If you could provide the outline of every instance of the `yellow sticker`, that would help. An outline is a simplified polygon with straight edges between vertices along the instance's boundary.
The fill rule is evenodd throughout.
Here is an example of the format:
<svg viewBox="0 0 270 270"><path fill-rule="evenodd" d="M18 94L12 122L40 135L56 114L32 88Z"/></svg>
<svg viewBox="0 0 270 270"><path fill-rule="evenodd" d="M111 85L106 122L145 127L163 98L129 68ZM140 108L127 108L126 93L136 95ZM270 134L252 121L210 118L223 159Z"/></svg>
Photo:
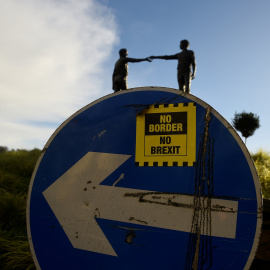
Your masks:
<svg viewBox="0 0 270 270"><path fill-rule="evenodd" d="M136 124L136 145L135 166L195 166L196 158L196 103L177 103L175 104L170 104L152 105L141 113L137 115Z"/></svg>

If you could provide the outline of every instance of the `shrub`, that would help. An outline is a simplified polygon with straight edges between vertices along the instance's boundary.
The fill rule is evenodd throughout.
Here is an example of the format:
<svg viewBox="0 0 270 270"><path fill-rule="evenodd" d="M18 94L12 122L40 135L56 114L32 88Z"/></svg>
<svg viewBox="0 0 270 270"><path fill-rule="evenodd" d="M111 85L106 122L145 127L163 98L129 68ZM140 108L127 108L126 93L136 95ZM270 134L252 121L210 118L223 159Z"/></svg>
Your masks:
<svg viewBox="0 0 270 270"><path fill-rule="evenodd" d="M262 193L264 198L266 199L270 199L270 154L261 150L260 149L257 153L252 155L259 177L262 189Z"/></svg>

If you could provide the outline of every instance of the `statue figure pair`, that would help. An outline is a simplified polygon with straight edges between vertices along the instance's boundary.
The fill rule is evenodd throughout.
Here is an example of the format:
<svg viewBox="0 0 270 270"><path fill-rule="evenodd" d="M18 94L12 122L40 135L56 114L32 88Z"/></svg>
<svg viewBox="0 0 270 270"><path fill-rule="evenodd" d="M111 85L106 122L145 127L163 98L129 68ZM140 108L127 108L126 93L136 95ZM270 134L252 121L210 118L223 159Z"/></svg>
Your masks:
<svg viewBox="0 0 270 270"><path fill-rule="evenodd" d="M174 55L156 56L152 56L145 58L135 59L137 58L127 58L128 53L127 49L122 49L118 52L120 57L115 64L112 80L113 80L113 89L115 93L121 90L126 90L128 87L127 83L128 69L128 62L132 63L146 61L150 62L154 59L174 60L178 60L178 66L177 68L178 72L177 77L179 86L179 90L190 93L191 80L195 78L196 68L195 54L192 50L188 50L189 44L188 40L182 40L180 43L181 52Z"/></svg>

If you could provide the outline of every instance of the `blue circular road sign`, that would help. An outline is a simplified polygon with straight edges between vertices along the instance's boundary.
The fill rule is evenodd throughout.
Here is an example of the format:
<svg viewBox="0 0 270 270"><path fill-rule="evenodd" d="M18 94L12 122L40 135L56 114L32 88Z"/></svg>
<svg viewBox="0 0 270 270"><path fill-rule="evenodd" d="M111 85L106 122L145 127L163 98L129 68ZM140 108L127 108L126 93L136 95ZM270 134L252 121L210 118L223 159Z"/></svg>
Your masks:
<svg viewBox="0 0 270 270"><path fill-rule="evenodd" d="M27 211L28 237L37 269L213 269L249 269L258 245L262 221L262 200L259 180L252 160L245 146L231 125L209 105L192 95L173 89L153 87L143 87L120 92L106 96L86 106L66 120L55 132L46 145L38 161L30 184Z"/></svg>

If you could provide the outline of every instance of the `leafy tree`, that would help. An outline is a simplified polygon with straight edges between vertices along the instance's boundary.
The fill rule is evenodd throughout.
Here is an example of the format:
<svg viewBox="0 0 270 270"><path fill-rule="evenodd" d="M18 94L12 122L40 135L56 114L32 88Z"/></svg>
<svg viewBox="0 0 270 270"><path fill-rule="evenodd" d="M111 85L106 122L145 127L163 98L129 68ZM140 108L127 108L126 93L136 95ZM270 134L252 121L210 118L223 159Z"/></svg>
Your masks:
<svg viewBox="0 0 270 270"><path fill-rule="evenodd" d="M258 129L260 126L259 116L256 115L251 112L250 113L246 113L244 110L242 113L238 113L236 112L233 119L232 120L233 127L238 131L241 132L242 135L245 139L245 145L246 143L247 138L253 135L256 129Z"/></svg>
<svg viewBox="0 0 270 270"><path fill-rule="evenodd" d="M270 199L270 154L261 150L260 149L257 153L252 155L252 158L254 162L260 180L262 191L263 198Z"/></svg>
<svg viewBox="0 0 270 270"><path fill-rule="evenodd" d="M3 146L0 146L0 153L4 153L8 151L8 148Z"/></svg>

